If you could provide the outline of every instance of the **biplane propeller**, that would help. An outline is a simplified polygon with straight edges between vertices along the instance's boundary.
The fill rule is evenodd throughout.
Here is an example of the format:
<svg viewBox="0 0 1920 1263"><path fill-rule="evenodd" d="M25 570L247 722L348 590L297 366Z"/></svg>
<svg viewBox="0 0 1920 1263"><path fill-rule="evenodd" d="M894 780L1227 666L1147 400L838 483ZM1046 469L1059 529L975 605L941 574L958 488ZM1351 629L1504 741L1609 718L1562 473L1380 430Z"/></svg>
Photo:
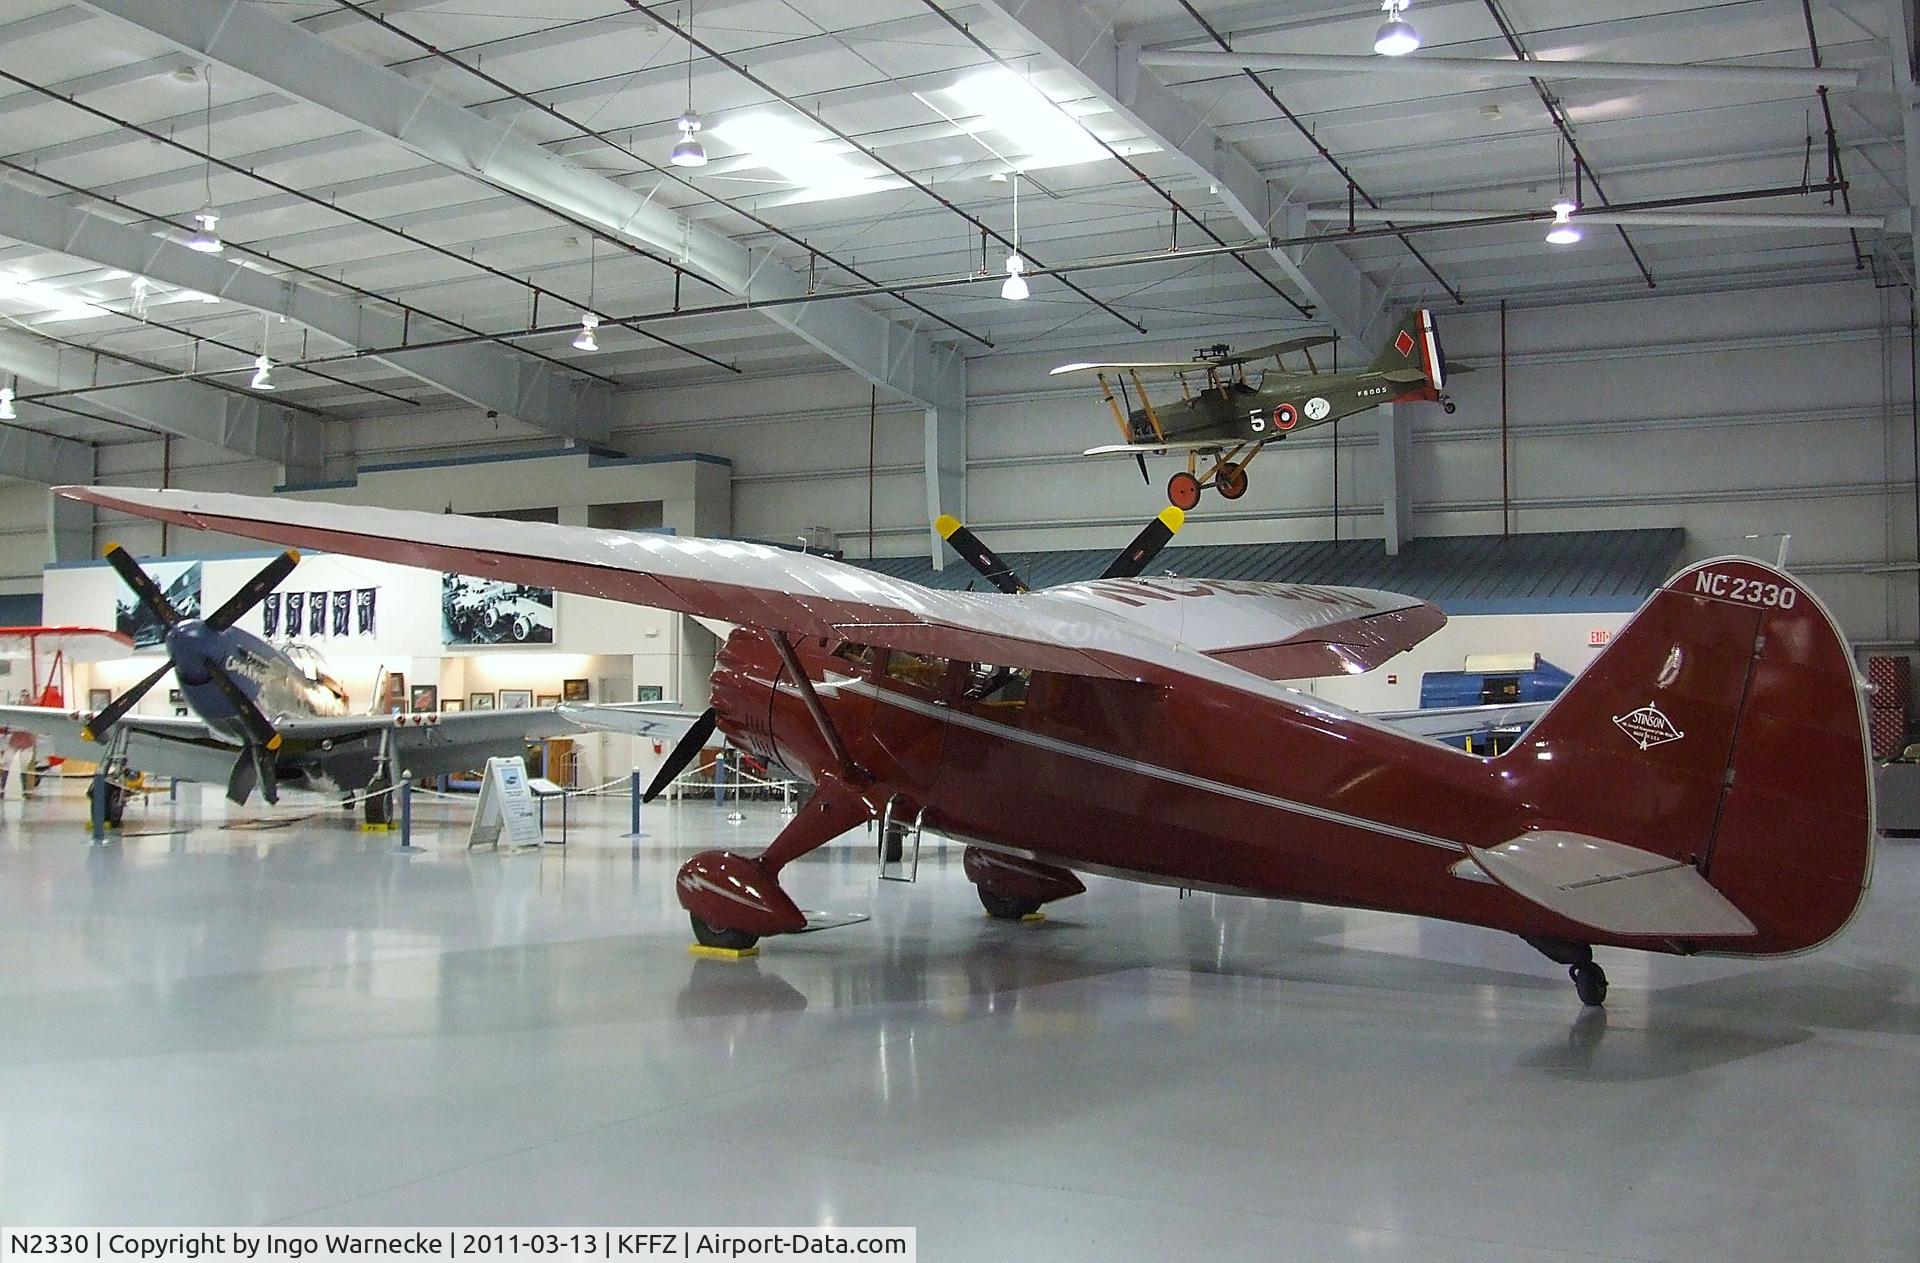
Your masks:
<svg viewBox="0 0 1920 1263"><path fill-rule="evenodd" d="M1085 455L1132 454L1149 485L1146 455L1185 451L1187 467L1170 478L1166 494L1173 505L1186 511L1196 507L1206 487L1233 501L1248 491L1247 467L1268 444L1285 439L1291 432L1333 422L1383 404L1410 401L1438 402L1450 414L1456 406L1444 391L1447 370L1430 312L1419 308L1403 317L1392 340L1365 370L1345 373L1320 371L1311 352L1334 341L1331 335L1310 335L1234 353L1225 343L1203 348L1187 361L1125 361L1066 364L1052 370L1052 375L1093 372L1121 434L1122 442L1087 449ZM1156 403L1148 390L1149 381L1177 381L1182 398ZM1284 357L1297 353L1306 358L1305 372L1286 369ZM1275 365L1250 382L1248 367L1271 358Z"/></svg>

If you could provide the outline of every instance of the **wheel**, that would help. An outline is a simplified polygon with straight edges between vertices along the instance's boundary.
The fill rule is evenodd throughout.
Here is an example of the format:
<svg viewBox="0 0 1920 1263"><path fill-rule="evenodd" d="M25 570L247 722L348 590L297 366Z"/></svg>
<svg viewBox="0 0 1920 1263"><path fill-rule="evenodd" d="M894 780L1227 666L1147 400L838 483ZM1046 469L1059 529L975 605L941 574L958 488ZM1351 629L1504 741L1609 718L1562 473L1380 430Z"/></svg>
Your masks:
<svg viewBox="0 0 1920 1263"><path fill-rule="evenodd" d="M1237 500L1246 494L1249 484L1249 477L1242 465L1235 464L1222 467L1216 477L1216 488L1222 497L1229 500Z"/></svg>
<svg viewBox="0 0 1920 1263"><path fill-rule="evenodd" d="M1169 480L1167 486L1167 493L1170 503L1184 511L1190 511L1200 503L1202 489L1199 480L1189 472L1182 471L1173 475Z"/></svg>
<svg viewBox="0 0 1920 1263"><path fill-rule="evenodd" d="M1022 899L997 894L985 886L977 886L976 890L984 908L991 918L1005 920L1018 920L1039 910L1043 901L1036 899Z"/></svg>
<svg viewBox="0 0 1920 1263"><path fill-rule="evenodd" d="M1598 1007L1604 1004L1608 989L1608 983L1604 971L1597 963L1588 962L1573 965L1568 970L1582 1004L1591 1007Z"/></svg>
<svg viewBox="0 0 1920 1263"><path fill-rule="evenodd" d="M530 619L525 615L516 615L512 621L511 636L516 643L524 643L532 637L533 627Z"/></svg>
<svg viewBox="0 0 1920 1263"><path fill-rule="evenodd" d="M367 789L369 796L363 800L364 819L366 824L374 826L384 826L392 822L393 814L393 797L391 793L379 792L388 789L390 783L382 778L371 783Z"/></svg>
<svg viewBox="0 0 1920 1263"><path fill-rule="evenodd" d="M109 782L106 788L105 807L105 820L109 825L118 826L122 824L129 792L121 785Z"/></svg>
<svg viewBox="0 0 1920 1263"><path fill-rule="evenodd" d="M904 855L904 844L905 826L896 824L888 826L882 844L882 858L884 863L900 863Z"/></svg>
<svg viewBox="0 0 1920 1263"><path fill-rule="evenodd" d="M1453 415L1456 411L1456 404L1450 400L1448 401L1443 402L1443 410L1446 415Z"/></svg>
<svg viewBox="0 0 1920 1263"><path fill-rule="evenodd" d="M733 950L744 950L755 947L758 937L743 931L715 927L690 913L689 918L693 932L698 943L703 946Z"/></svg>

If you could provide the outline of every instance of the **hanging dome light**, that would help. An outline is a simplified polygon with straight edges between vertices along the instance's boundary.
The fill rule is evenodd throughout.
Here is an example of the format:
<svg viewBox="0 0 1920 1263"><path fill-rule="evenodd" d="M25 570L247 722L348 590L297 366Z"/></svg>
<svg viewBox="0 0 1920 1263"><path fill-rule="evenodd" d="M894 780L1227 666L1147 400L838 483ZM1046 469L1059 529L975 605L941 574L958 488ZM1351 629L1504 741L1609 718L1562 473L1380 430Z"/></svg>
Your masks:
<svg viewBox="0 0 1920 1263"><path fill-rule="evenodd" d="M15 406L15 389L11 386L0 387L0 420L17 420L17 412Z"/></svg>
<svg viewBox="0 0 1920 1263"><path fill-rule="evenodd" d="M1582 241L1583 233L1579 226L1573 222L1573 215L1578 208L1574 202L1563 198L1552 205L1555 218L1546 235L1546 242L1557 245L1569 245Z"/></svg>
<svg viewBox="0 0 1920 1263"><path fill-rule="evenodd" d="M1009 301L1021 301L1028 298L1030 291L1028 283L1022 275L1026 267L1026 262L1018 253L1008 255L1006 262L1007 279L1003 284L1000 297Z"/></svg>
<svg viewBox="0 0 1920 1263"><path fill-rule="evenodd" d="M1388 15L1388 20L1379 27L1374 44L1374 49L1377 54L1388 56L1401 56L1412 52L1420 47L1420 38L1417 32L1401 15L1407 6L1408 0L1386 0L1382 7Z"/></svg>
<svg viewBox="0 0 1920 1263"><path fill-rule="evenodd" d="M268 392L275 390L270 376L273 365L270 359L265 353L254 359L255 372L250 384L252 390Z"/></svg>
<svg viewBox="0 0 1920 1263"><path fill-rule="evenodd" d="M599 323L599 317L591 312L582 316L581 329L572 342L573 348L587 352L596 352L598 347L595 331Z"/></svg>
<svg viewBox="0 0 1920 1263"><path fill-rule="evenodd" d="M681 167L696 168L706 165L707 158L703 143L696 136L702 125L700 115L690 108L675 120L682 135L670 152L670 164Z"/></svg>
<svg viewBox="0 0 1920 1263"><path fill-rule="evenodd" d="M223 251L223 244L220 240L215 229L219 216L212 206L208 205L193 215L193 219L199 224L199 228L189 237L186 243L189 248L203 253L218 254Z"/></svg>

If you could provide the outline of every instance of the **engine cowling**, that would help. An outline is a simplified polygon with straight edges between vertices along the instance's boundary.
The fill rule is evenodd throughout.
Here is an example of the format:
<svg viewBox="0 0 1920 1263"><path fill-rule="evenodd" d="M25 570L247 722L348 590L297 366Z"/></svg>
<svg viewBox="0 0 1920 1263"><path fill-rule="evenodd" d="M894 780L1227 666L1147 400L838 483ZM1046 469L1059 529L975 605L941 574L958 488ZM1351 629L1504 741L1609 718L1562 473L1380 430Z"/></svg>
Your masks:
<svg viewBox="0 0 1920 1263"><path fill-rule="evenodd" d="M1006 898L1048 902L1084 893L1085 887L1073 872L1063 868L975 846L967 846L963 853L963 870L968 878L977 885Z"/></svg>

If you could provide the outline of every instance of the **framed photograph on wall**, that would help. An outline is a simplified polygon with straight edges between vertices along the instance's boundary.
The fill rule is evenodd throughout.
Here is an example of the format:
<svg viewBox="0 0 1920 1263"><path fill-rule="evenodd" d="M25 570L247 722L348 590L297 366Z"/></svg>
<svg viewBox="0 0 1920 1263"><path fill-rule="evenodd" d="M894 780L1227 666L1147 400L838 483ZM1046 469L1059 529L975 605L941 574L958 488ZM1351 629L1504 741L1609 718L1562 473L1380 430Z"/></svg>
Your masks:
<svg viewBox="0 0 1920 1263"><path fill-rule="evenodd" d="M112 700L112 693L110 689L98 688L90 688L88 692L88 704L90 712L98 712L110 704Z"/></svg>
<svg viewBox="0 0 1920 1263"><path fill-rule="evenodd" d="M660 702L664 700L664 686L643 684L636 686L636 702L644 703L651 702Z"/></svg>
<svg viewBox="0 0 1920 1263"><path fill-rule="evenodd" d="M587 702L590 698L589 681L584 678L563 680L562 696L566 702Z"/></svg>
<svg viewBox="0 0 1920 1263"><path fill-rule="evenodd" d="M470 694L468 701L468 709L472 711L494 710L496 706L496 698L494 692L475 692Z"/></svg>
<svg viewBox="0 0 1920 1263"><path fill-rule="evenodd" d="M557 707L562 700L559 694L541 694L536 697L536 705L541 708Z"/></svg>
<svg viewBox="0 0 1920 1263"><path fill-rule="evenodd" d="M519 689L511 690L504 689L499 691L499 708L504 710L523 709L531 708L533 704L533 694L531 690L523 690Z"/></svg>
<svg viewBox="0 0 1920 1263"><path fill-rule="evenodd" d="M436 712L439 708L437 686L416 684L411 689L409 697L410 709L414 712Z"/></svg>
<svg viewBox="0 0 1920 1263"><path fill-rule="evenodd" d="M461 698L449 698L443 702L441 708L443 713L459 713L465 710L466 703Z"/></svg>

